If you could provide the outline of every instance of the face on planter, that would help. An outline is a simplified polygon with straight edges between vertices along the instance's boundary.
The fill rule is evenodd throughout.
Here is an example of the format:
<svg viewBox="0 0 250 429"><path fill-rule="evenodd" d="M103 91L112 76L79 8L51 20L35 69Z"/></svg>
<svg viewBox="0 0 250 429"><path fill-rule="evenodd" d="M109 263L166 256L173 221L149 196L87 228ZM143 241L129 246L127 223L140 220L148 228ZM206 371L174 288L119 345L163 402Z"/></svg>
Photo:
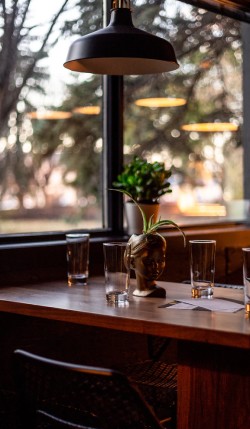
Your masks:
<svg viewBox="0 0 250 429"><path fill-rule="evenodd" d="M165 253L166 249L164 243L161 244L163 245L153 246L149 249L146 248L140 252L141 253L132 259L132 265L137 275L148 280L156 280L160 276L164 269L165 265Z"/></svg>

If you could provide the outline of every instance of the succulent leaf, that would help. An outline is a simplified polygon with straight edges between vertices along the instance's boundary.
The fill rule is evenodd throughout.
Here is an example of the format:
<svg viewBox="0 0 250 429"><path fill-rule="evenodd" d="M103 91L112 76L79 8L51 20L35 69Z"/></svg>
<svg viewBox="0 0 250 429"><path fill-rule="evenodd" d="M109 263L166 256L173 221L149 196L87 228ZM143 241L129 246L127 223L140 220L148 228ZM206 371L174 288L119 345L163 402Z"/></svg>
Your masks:
<svg viewBox="0 0 250 429"><path fill-rule="evenodd" d="M129 192L135 201L153 202L157 201L160 197L166 193L172 192L168 180L172 173L171 170L166 170L164 164L165 163L156 162L150 163L143 159L135 156L132 161L125 166L123 172L117 176L117 180L112 183L115 188Z"/></svg>

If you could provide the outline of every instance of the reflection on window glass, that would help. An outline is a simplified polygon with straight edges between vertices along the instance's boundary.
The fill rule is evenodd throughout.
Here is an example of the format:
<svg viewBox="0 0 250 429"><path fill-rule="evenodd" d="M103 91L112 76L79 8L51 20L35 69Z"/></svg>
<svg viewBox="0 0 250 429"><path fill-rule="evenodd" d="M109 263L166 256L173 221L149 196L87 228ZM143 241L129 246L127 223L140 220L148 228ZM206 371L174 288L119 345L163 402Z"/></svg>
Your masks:
<svg viewBox="0 0 250 429"><path fill-rule="evenodd" d="M125 162L129 161L136 153L151 162L155 160L163 162L172 170L172 193L161 198L162 217L171 216L184 223L190 221L197 222L205 217L211 219L234 215L232 210L235 206L233 200L242 201L243 195L242 162L242 145L240 133L242 122L242 46L239 22L177 1L147 2L139 0L134 2L133 18L135 25L167 39L173 44L180 67L177 71L160 75L140 76L129 76L125 78ZM179 105L167 107L150 107L140 100L151 98L185 99ZM221 130L208 128L202 131L193 124L214 124L229 123L233 130L228 130L224 126ZM190 131L187 126L194 125Z"/></svg>
<svg viewBox="0 0 250 429"><path fill-rule="evenodd" d="M100 76L74 74L63 68L68 48L71 42L80 35L100 28L102 24L102 4L100 0L87 1L57 0L45 3L38 0L29 2L16 0L12 2L1 2L0 37L1 88L0 95L0 233L66 230L76 228L96 228L102 226L101 199L102 119L102 81Z"/></svg>

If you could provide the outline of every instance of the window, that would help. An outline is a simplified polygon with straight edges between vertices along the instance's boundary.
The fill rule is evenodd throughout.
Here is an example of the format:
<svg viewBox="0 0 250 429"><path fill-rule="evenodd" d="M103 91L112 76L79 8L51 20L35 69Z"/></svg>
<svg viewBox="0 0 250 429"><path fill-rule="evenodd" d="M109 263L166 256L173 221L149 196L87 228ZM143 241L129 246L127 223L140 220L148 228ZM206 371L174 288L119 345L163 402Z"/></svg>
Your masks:
<svg viewBox="0 0 250 429"><path fill-rule="evenodd" d="M169 39L175 47L181 69L177 72L154 76L104 77L71 73L62 66L70 40L102 26L102 0L76 2L72 0L51 2L52 10L38 9L41 1L33 0L23 28L19 28L25 5L15 21L16 30L10 38L4 30L3 13L1 20L2 58L7 58L5 71L9 79L3 81L5 90L2 94L0 149L0 234L60 231L79 228L84 229L108 228L122 234L122 198L107 191L121 168L122 164L135 154L162 160L173 169L172 182L173 193L165 201L164 213L171 213L171 217L181 223L204 221L203 208L206 215L213 209L213 219L225 219L225 210L234 198L244 207L241 128L242 124L242 46L240 22L175 0L156 2L133 0L133 21L136 26ZM181 125L205 121L229 122L238 126L238 132L206 134L184 131ZM179 107L163 108L136 107L135 100L151 96L183 97L188 103ZM12 64L7 54L11 41L20 40ZM43 49L44 36L49 31L52 17L62 8ZM124 137L121 102L124 86ZM52 119L52 115L64 112L64 119ZM7 5L6 10L11 22L12 7ZM37 27L32 25L40 22L46 23ZM239 211L233 217L239 219ZM124 155L121 145L124 141ZM95 108L90 115L90 107Z"/></svg>
<svg viewBox="0 0 250 429"><path fill-rule="evenodd" d="M162 219L170 216L179 223L184 224L224 219L235 215L234 210L244 204L243 200L242 141L241 133L242 123L242 50L241 29L239 21L176 1L170 1L159 4L139 2L134 14L140 28L153 32L173 42L180 68L176 71L158 76L125 76L125 159L129 160L134 154L162 162L172 170L172 193L161 198ZM233 131L201 131L197 128L200 123L224 124L232 127ZM177 102L175 107L149 107L144 103L150 101L150 97L159 97L160 101ZM240 214L239 209L236 216Z"/></svg>
<svg viewBox="0 0 250 429"><path fill-rule="evenodd" d="M3 44L1 54L5 69L2 75L2 123L0 141L0 201L1 233L25 233L62 230L77 228L93 229L102 227L102 102L102 80L101 76L73 74L62 67L70 41L86 31L98 29L102 24L102 1L83 2L82 13L75 1L61 1L51 2L45 7L40 1L32 0L30 4L16 1L6 7L1 23ZM4 57L13 45L13 58L9 61L4 62ZM12 24L16 28L10 38ZM81 12L86 20L83 24Z"/></svg>

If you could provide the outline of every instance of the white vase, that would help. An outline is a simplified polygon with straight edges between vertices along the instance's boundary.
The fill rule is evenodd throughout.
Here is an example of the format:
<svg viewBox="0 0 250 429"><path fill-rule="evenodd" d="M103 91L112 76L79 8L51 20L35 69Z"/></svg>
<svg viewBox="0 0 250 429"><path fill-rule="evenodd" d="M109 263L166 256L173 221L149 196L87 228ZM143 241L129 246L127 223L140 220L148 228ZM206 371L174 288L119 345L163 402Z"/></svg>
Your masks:
<svg viewBox="0 0 250 429"><path fill-rule="evenodd" d="M126 202L125 203L125 212L127 223L127 229L128 235L137 234L141 234L143 230L143 221L141 213L138 207L132 201L128 201ZM153 214L153 222L154 222L158 219L159 207L159 203L145 204L141 204L140 202L140 206L144 212L146 216L146 218L148 221Z"/></svg>

